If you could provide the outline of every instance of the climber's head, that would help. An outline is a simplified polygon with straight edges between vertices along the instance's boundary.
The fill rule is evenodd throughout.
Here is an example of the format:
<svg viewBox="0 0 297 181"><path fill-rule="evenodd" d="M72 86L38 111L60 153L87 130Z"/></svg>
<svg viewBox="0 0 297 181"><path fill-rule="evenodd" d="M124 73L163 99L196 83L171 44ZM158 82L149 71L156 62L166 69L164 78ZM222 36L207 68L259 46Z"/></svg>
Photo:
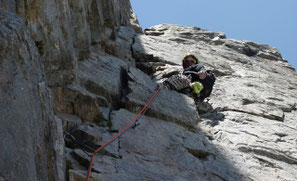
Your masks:
<svg viewBox="0 0 297 181"><path fill-rule="evenodd" d="M199 63L198 59L195 55L191 54L187 55L183 58L182 63L183 68L185 69L192 65L197 64Z"/></svg>

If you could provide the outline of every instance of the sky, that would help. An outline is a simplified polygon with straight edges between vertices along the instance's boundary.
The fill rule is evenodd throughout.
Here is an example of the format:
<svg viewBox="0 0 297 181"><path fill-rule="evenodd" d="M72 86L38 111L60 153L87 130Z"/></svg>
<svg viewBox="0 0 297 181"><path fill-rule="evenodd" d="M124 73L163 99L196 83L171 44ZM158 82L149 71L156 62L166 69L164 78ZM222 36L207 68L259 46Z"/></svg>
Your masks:
<svg viewBox="0 0 297 181"><path fill-rule="evenodd" d="M196 26L214 32L222 32L226 34L227 38L231 39L252 41L263 44L267 44L278 49L284 59L288 60L289 64L293 66L297 71L297 0L148 0L130 0L133 11L138 17L140 24L143 29L160 24L175 24L187 26Z"/></svg>

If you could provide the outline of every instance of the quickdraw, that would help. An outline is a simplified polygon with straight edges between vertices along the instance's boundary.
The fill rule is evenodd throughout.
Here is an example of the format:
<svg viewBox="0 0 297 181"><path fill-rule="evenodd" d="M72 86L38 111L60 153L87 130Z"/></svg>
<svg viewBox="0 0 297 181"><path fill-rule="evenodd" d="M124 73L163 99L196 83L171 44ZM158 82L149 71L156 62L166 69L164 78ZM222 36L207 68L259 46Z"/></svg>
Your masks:
<svg viewBox="0 0 297 181"><path fill-rule="evenodd" d="M129 128L134 127L138 126L137 125L136 122L139 125L138 121L141 117L147 110L148 108L155 99L156 95L157 96L161 89L160 90L160 86L157 90L147 103L136 116L135 116L133 120L132 120L120 131L112 138L107 142L103 145L93 152L90 162L89 168L88 170L88 174L86 178L86 181L89 181L91 173L92 168L93 166L94 158L97 152L98 152L113 142L126 132ZM120 146L119 147L120 149Z"/></svg>

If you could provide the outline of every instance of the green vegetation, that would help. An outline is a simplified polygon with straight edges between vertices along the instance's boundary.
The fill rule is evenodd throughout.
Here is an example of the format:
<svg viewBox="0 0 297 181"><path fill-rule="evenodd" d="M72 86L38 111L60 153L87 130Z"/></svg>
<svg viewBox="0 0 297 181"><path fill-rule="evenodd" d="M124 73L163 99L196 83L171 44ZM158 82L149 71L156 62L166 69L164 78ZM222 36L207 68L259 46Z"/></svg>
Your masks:
<svg viewBox="0 0 297 181"><path fill-rule="evenodd" d="M101 118L104 120L104 124L103 127L107 127L107 132L111 133L115 133L119 131L115 130L112 129L113 124L111 119L111 115L113 108L112 110L112 106L109 111L108 118Z"/></svg>
<svg viewBox="0 0 297 181"><path fill-rule="evenodd" d="M72 164L70 160L66 160L66 169L67 173L70 169L73 169Z"/></svg>
<svg viewBox="0 0 297 181"><path fill-rule="evenodd" d="M130 9L130 18L133 19L134 19L134 15L132 14L134 14L132 9Z"/></svg>

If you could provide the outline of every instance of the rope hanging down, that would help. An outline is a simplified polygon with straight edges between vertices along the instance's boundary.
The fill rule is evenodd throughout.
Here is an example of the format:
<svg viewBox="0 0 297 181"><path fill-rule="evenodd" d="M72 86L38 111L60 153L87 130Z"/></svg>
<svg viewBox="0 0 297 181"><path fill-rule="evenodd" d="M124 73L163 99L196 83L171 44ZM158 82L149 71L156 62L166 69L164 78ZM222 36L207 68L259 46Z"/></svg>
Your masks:
<svg viewBox="0 0 297 181"><path fill-rule="evenodd" d="M113 142L117 139L128 130L128 128L132 127L134 122L140 119L141 117L147 110L150 105L154 100L156 96L157 96L161 89L159 87L157 90L147 103L135 117L120 131L113 137L107 142L103 145L93 152L90 163L88 171L88 174L86 178L86 181L89 181L91 173L92 168L93 166L94 158L97 152L98 152Z"/></svg>

